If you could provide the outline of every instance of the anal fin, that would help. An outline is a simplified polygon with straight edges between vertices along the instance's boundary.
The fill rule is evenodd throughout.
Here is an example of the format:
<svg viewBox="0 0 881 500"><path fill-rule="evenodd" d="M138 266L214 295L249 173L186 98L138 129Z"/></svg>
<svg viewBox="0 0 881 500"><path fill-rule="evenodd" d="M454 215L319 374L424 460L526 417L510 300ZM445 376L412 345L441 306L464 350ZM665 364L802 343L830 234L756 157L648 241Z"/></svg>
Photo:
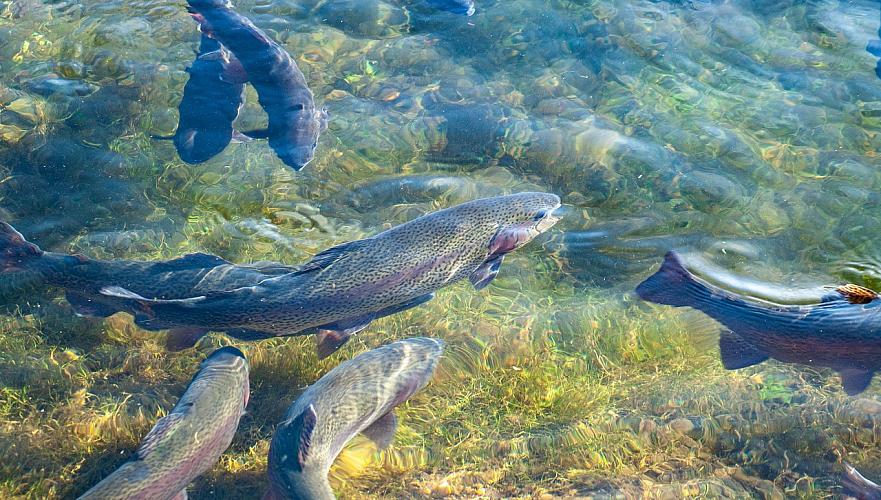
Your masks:
<svg viewBox="0 0 881 500"><path fill-rule="evenodd" d="M755 348L755 347L732 332L726 330L721 332L719 342L721 361L726 369L731 370L743 368L757 364L767 360L769 356Z"/></svg>
<svg viewBox="0 0 881 500"><path fill-rule="evenodd" d="M393 441L397 426L397 419L393 411L389 411L371 424L371 425L361 431L361 433L375 443L380 450L387 448Z"/></svg>
<svg viewBox="0 0 881 500"><path fill-rule="evenodd" d="M851 396L861 393L869 386L873 377L874 371L856 368L847 368L839 371L842 381L842 385L846 393Z"/></svg>

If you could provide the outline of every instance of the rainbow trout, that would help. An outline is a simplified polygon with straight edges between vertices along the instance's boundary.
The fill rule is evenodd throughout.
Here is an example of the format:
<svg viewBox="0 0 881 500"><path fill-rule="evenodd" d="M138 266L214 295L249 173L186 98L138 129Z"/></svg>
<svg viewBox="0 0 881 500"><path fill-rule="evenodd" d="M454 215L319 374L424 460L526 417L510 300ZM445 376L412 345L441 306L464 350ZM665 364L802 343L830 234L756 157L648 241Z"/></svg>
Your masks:
<svg viewBox="0 0 881 500"><path fill-rule="evenodd" d="M222 75L237 70L229 68L240 68L240 63L217 41L203 34L201 38L199 53L191 66L187 70L189 75L179 107L179 125L172 139L180 157L186 163L195 164L204 162L223 151L231 141L235 133L233 123L237 117L243 104L244 96L244 87L242 83L232 82L222 79Z"/></svg>
<svg viewBox="0 0 881 500"><path fill-rule="evenodd" d="M687 271L677 253L670 252L657 272L639 285L635 291L643 300L679 307L687 306L700 310L726 327L719 341L722 362L726 369L738 369L760 363L770 358L789 363L797 363L832 368L840 373L844 390L850 395L861 393L871 382L874 372L881 369L881 299L876 292L856 285L842 285L823 296L818 304L801 306L780 304L743 298L706 282Z"/></svg>
<svg viewBox="0 0 881 500"><path fill-rule="evenodd" d="M123 465L84 494L80 499L138 499L151 500L186 499L186 486L214 465L231 442L249 398L249 365L241 351L229 346L218 349L205 359L186 391L172 411L157 421L128 462Z"/></svg>
<svg viewBox="0 0 881 500"><path fill-rule="evenodd" d="M9 224L0 222L0 275L7 279L18 277L28 277L28 283L40 280L65 290L66 299L79 316L106 317L119 312L137 313L131 306L131 302L99 293L101 288L113 284L147 296L167 299L182 298L208 292L233 289L258 283L269 277L292 272L294 268L271 262L260 262L248 265L235 265L218 257L200 253L190 254L173 260L157 262L118 260L107 261L91 259L82 255L72 255L44 251L34 244L29 242ZM189 347L205 333L201 330L179 329L171 332L167 338L168 347L173 350Z"/></svg>
<svg viewBox="0 0 881 500"><path fill-rule="evenodd" d="M369 238L346 243L321 252L294 272L237 289L172 300L155 299L118 287L106 287L101 291L108 296L131 300L141 307L136 317L137 324L148 329L182 328L227 331L251 332L254 338L317 333L319 357L327 357L373 320L420 305L431 299L436 290L466 278L479 290L491 282L498 272L504 256L525 244L554 225L558 219L553 213L561 204L558 196L545 193L520 193L472 201L417 218Z"/></svg>
<svg viewBox="0 0 881 500"><path fill-rule="evenodd" d="M304 391L288 410L284 420L278 427L270 445L268 469L270 487L264 499L299 499L322 500L335 498L327 477L330 467L347 442L360 432L371 440L381 449L391 444L398 424L393 409L424 387L432 376L444 347L443 341L430 338L410 338L369 351L337 366Z"/></svg>
<svg viewBox="0 0 881 500"><path fill-rule="evenodd" d="M327 126L327 111L316 107L310 90L303 74L288 53L248 19L234 11L229 0L188 0L189 9L200 25L202 32L215 39L232 52L241 64L245 74L237 76L229 74L225 78L232 82L250 82L257 92L259 102L269 117L266 130L243 132L248 137L268 139L269 144L283 162L296 170L300 170L313 159L319 135Z"/></svg>

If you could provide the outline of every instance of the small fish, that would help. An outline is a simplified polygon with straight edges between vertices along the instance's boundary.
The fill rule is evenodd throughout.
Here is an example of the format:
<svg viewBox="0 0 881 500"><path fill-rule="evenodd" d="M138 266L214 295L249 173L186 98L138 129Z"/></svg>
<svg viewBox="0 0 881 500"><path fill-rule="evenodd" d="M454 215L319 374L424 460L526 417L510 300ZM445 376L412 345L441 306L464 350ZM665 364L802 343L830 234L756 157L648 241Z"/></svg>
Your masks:
<svg viewBox="0 0 881 500"><path fill-rule="evenodd" d="M234 290L167 300L152 300L134 291L116 287L106 287L101 292L110 297L129 299L141 307L135 318L138 325L148 329L185 328L222 331L245 331L274 336L317 334L318 354L323 358L333 353L355 333L367 327L371 321L423 304L432 298L436 290L466 278L479 290L488 285L498 273L505 255L524 245L554 225L559 218L553 214L560 205L560 197L546 193L520 193L471 201L415 219L366 239L346 243L323 251L293 272Z"/></svg>
<svg viewBox="0 0 881 500"><path fill-rule="evenodd" d="M881 486L865 478L853 467L846 463L844 464L845 472L843 479L843 484L844 490L847 495L860 500L881 500Z"/></svg>
<svg viewBox="0 0 881 500"><path fill-rule="evenodd" d="M248 19L234 11L229 0L188 0L188 4L203 33L217 40L234 54L244 70L243 75L237 80L231 76L232 82L246 80L252 84L257 92L259 102L268 115L268 127L264 130L242 133L253 138L267 138L269 144L284 163L296 170L300 170L313 159L319 135L327 128L327 110L317 108L304 76L288 53Z"/></svg>
<svg viewBox="0 0 881 500"><path fill-rule="evenodd" d="M430 338L410 338L369 351L339 365L306 389L287 411L285 419L277 428L271 443L267 470L271 486L263 500L298 499L323 500L335 498L327 477L329 469L347 442L360 432L372 440L381 450L392 443L397 425L394 409L424 387L432 376L443 350L444 341Z"/></svg>
<svg viewBox="0 0 881 500"><path fill-rule="evenodd" d="M81 500L106 499L183 500L187 498L186 486L213 466L231 443L249 398L249 365L242 352L228 345L215 351L205 359L180 400L171 412L159 420L141 442L139 448L127 462L80 497Z"/></svg>
<svg viewBox="0 0 881 500"><path fill-rule="evenodd" d="M475 5L474 0L429 0L429 3L439 9L467 16L472 16L475 12Z"/></svg>
<svg viewBox="0 0 881 500"><path fill-rule="evenodd" d="M642 299L661 304L698 309L726 327L719 340L722 363L728 369L738 369L760 363L770 358L789 363L797 363L832 368L840 373L844 390L851 396L862 392L871 382L874 372L881 369L881 297L874 291L855 285L839 286L821 298L820 303L812 305L785 305L743 298L704 281L687 270L678 254L669 252L659 270L636 288L636 292Z"/></svg>
<svg viewBox="0 0 881 500"><path fill-rule="evenodd" d="M235 265L218 257L200 253L189 254L173 260L156 262L117 260L106 261L93 259L83 256L43 251L36 245L25 240L23 236L7 223L0 222L0 276L28 277L28 283L36 283L37 278L48 284L65 290L67 300L79 316L106 317L122 311L135 314L130 301L101 294L100 289L107 286L121 286L148 297L168 299L188 297L207 292L236 289L240 287L259 283L269 277L292 272L295 268L271 262L259 262L248 265ZM171 332L168 337L168 347L173 350L189 347L205 334L204 330L183 329Z"/></svg>
<svg viewBox="0 0 881 500"><path fill-rule="evenodd" d="M175 134L171 137L181 159L186 163L195 164L204 162L223 151L236 134L233 124L239 113L244 101L244 86L241 82L224 79L224 75L245 73L239 61L217 41L203 34L201 39L199 52L195 60L188 70L189 78L184 88L183 96L179 105L179 123Z"/></svg>

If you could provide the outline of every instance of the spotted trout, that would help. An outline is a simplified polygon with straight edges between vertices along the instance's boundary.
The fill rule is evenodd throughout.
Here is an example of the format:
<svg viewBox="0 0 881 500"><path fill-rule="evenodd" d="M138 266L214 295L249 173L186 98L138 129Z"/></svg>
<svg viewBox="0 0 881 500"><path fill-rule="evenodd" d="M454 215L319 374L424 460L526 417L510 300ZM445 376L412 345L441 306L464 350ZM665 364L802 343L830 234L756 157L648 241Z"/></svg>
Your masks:
<svg viewBox="0 0 881 500"><path fill-rule="evenodd" d="M301 169L313 159L319 135L327 127L327 111L315 106L313 95L303 74L288 53L248 19L234 11L229 0L188 0L189 9L200 24L202 32L215 39L232 52L241 64L244 74L237 80L230 76L231 81L249 81L258 93L258 101L269 117L267 129L242 133L254 138L267 138L269 144L283 162L296 170Z"/></svg>
<svg viewBox="0 0 881 500"><path fill-rule="evenodd" d="M371 321L420 305L431 299L436 290L466 278L479 290L488 285L498 273L505 255L524 245L556 223L554 212L560 205L559 196L532 192L476 200L423 216L368 238L343 244L321 252L293 272L234 290L170 300L157 299L117 287L106 287L101 291L108 296L131 300L141 307L136 317L137 324L147 329L202 328L206 330L252 332L254 338L317 333L318 355L325 358L345 343L351 335L365 328Z"/></svg>
<svg viewBox="0 0 881 500"><path fill-rule="evenodd" d="M372 440L381 450L392 443L397 425L394 409L424 387L432 376L444 347L443 341L430 338L413 338L389 344L362 354L337 366L304 391L288 410L284 421L277 427L270 446L268 462L269 489L263 500L297 499L326 500L335 498L327 477L329 469L347 442L360 433Z"/></svg>
<svg viewBox="0 0 881 500"><path fill-rule="evenodd" d="M240 64L230 52L215 40L203 34L201 39L199 52L194 62L187 70L189 75L179 107L179 122L177 130L172 138L180 158L185 162L192 164L202 163L222 152L231 141L235 133L233 123L237 117L243 104L244 96L244 87L242 83L222 79L223 75L233 72L241 73Z"/></svg>
<svg viewBox="0 0 881 500"><path fill-rule="evenodd" d="M50 285L64 289L66 298L76 313L81 316L106 317L122 311L136 314L129 301L99 293L102 287L119 286L147 296L166 299L183 298L214 291L237 289L244 286L257 284L269 277L292 272L295 268L272 262L259 262L247 265L235 265L219 257L198 253L191 254L172 260L155 262L122 260L104 260L92 259L85 256L44 251L27 240L9 224L0 222L0 275L6 280L27 277L27 282L44 281ZM178 329L169 333L167 344L170 349L175 350L191 346L205 332L201 330Z"/></svg>
<svg viewBox="0 0 881 500"><path fill-rule="evenodd" d="M225 347L217 350L205 359L180 400L171 412L159 420L141 442L139 448L127 462L80 497L81 500L113 499L176 500L186 499L186 486L213 466L231 442L249 398L249 366L242 352L232 347Z"/></svg>
<svg viewBox="0 0 881 500"><path fill-rule="evenodd" d="M635 291L643 300L679 307L692 307L712 317L726 328L721 334L719 342L722 363L726 369L738 369L760 363L770 358L789 363L797 363L831 368L839 372L845 392L851 396L862 392L871 382L874 372L881 369L881 297L874 291L853 284L840 286L827 292L816 305L785 305L745 298L724 290L697 277L687 270L678 254L670 252L657 272L639 285Z"/></svg>

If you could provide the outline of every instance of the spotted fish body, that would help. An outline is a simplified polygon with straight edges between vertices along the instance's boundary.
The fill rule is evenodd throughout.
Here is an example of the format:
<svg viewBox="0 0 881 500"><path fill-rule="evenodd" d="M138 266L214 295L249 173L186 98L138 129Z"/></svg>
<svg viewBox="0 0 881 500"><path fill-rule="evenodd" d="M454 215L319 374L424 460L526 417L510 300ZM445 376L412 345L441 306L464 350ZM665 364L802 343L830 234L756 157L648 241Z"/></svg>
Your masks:
<svg viewBox="0 0 881 500"><path fill-rule="evenodd" d="M323 357L331 353L356 332L364 328L373 320L427 302L437 290L467 277L478 290L487 285L497 274L504 255L518 248L555 224L558 218L552 213L561 205L559 197L545 193L519 193L468 202L415 219L369 238L344 244L322 252L294 272L234 290L180 300L151 300L117 289L105 289L103 293L131 298L141 304L142 312L135 317L139 325L153 329L195 327L221 331L240 330L278 336L319 333L319 355Z"/></svg>
<svg viewBox="0 0 881 500"><path fill-rule="evenodd" d="M413 338L389 344L362 354L337 366L304 391L288 410L283 421L277 428L270 447L268 469L270 489L265 499L299 499L322 500L335 498L327 478L330 467L347 442L360 432L384 448L392 442L396 427L396 420L393 410L425 386L433 374L444 347L443 341L430 338Z"/></svg>
<svg viewBox="0 0 881 500"><path fill-rule="evenodd" d="M251 83L257 92L259 102L268 115L268 126L265 131L244 133L257 138L267 138L270 146L284 163L296 170L300 169L313 159L319 135L327 126L327 112L315 106L313 95L303 74L288 53L248 19L234 11L228 0L188 0L189 7L201 24L202 31L218 41L232 52L243 67L247 81Z"/></svg>
<svg viewBox="0 0 881 500"><path fill-rule="evenodd" d="M190 254L173 260L156 262L117 260L108 261L92 259L82 255L71 255L43 251L36 245L29 242L9 224L0 222L0 276L28 276L32 281L38 277L50 285L65 289L67 299L77 313L84 316L105 317L121 311L135 313L129 301L99 293L100 289L107 286L120 286L145 296L166 299L184 298L199 294L237 288L258 283L269 277L291 272L293 268L270 262L260 262L249 265L234 265L218 257L205 254Z"/></svg>
<svg viewBox="0 0 881 500"><path fill-rule="evenodd" d="M128 499L161 500L186 498L186 486L203 473L212 468L232 440L249 398L249 366L242 352L232 347L224 347L213 352L202 364L186 391L172 411L158 421L144 439L131 459L80 497L81 500L113 499Z"/></svg>
<svg viewBox="0 0 881 500"><path fill-rule="evenodd" d="M686 270L679 256L673 252L667 254L660 269L637 287L636 292L643 300L680 307L688 306L700 310L726 327L720 338L720 349L723 365L730 370L754 365L770 358L785 362L832 368L840 373L845 391L852 395L862 392L871 382L874 372L881 369L881 297L873 291L854 285L841 286L827 293L818 304L801 306L783 305L747 299L721 289L695 276Z"/></svg>
<svg viewBox="0 0 881 500"><path fill-rule="evenodd" d="M203 34L201 38L199 54L188 70L189 76L179 107L179 126L173 137L174 144L181 159L190 164L202 163L222 152L230 142L234 134L233 123L238 115L244 99L244 87L242 83L223 80L221 76L233 66L237 67L241 64L223 47L215 40Z"/></svg>

